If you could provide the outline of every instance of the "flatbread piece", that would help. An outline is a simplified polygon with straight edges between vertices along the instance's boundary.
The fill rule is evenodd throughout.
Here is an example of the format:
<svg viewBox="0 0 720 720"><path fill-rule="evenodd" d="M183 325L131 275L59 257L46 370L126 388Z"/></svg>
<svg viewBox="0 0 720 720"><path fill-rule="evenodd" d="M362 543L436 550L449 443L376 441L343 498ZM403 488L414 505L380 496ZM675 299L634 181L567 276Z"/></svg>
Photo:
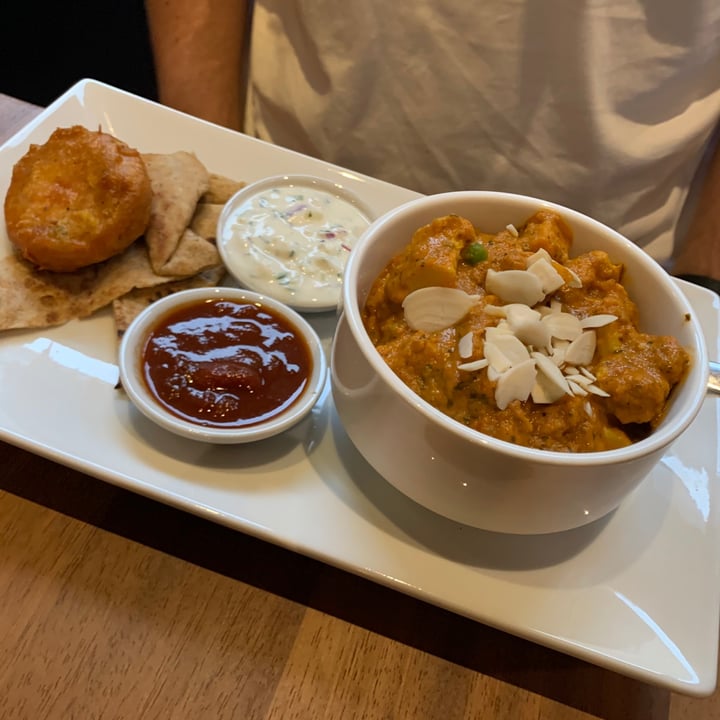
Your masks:
<svg viewBox="0 0 720 720"><path fill-rule="evenodd" d="M172 275L172 271L164 267L176 251L183 233L190 223L200 198L209 187L210 175L205 167L194 154L184 151L180 151L170 154L144 154L143 157L150 177L153 194L150 220L145 233L145 238L153 270L160 275Z"/></svg>
<svg viewBox="0 0 720 720"><path fill-rule="evenodd" d="M225 266L218 265L186 279L163 283L154 287L135 289L118 298L114 299L112 305L117 332L121 336L135 317L153 302L167 296L183 290L201 287L213 287L218 285L225 275Z"/></svg>

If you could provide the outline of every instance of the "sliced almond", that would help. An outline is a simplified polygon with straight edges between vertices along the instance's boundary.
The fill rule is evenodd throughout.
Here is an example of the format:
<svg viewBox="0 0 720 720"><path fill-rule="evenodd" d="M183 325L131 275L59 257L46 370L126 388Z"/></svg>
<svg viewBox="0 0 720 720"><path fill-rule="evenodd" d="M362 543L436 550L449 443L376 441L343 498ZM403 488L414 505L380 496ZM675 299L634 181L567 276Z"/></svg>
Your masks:
<svg viewBox="0 0 720 720"><path fill-rule="evenodd" d="M549 328L537 319L526 318L519 321L513 325L514 334L518 339L526 345L536 348L547 349L550 347L551 339Z"/></svg>
<svg viewBox="0 0 720 720"><path fill-rule="evenodd" d="M566 379L567 377L568 382L573 382L578 385L584 388L592 384L592 381L580 373L570 374L565 371Z"/></svg>
<svg viewBox="0 0 720 720"><path fill-rule="evenodd" d="M504 318L506 315L506 306L500 306L488 304L484 307L484 311L487 315L495 317L500 317Z"/></svg>
<svg viewBox="0 0 720 720"><path fill-rule="evenodd" d="M565 354L565 362L571 365L582 366L590 364L594 356L596 347L596 332L589 330L583 333L570 343Z"/></svg>
<svg viewBox="0 0 720 720"><path fill-rule="evenodd" d="M487 273L485 285L487 292L496 295L506 303L521 303L532 307L544 299L545 295L540 281L535 275L523 270L496 271L489 269Z"/></svg>
<svg viewBox="0 0 720 720"><path fill-rule="evenodd" d="M617 315L609 314L598 314L583 318L580 322L581 326L585 329L602 327L612 323L618 319Z"/></svg>
<svg viewBox="0 0 720 720"><path fill-rule="evenodd" d="M557 290L565 284L563 277L556 271L551 262L543 258L541 258L528 267L528 272L537 277L540 281L542 290L545 296Z"/></svg>
<svg viewBox="0 0 720 720"><path fill-rule="evenodd" d="M541 316L538 311L526 305L518 303L512 303L504 306L504 315L513 330L516 325L529 319L534 320L540 320Z"/></svg>
<svg viewBox="0 0 720 720"><path fill-rule="evenodd" d="M486 340L485 347L485 355L488 356L488 348L496 348L508 359L510 366L514 366L526 361L530 358L530 354L524 343L512 334L501 333L492 335L490 340Z"/></svg>
<svg viewBox="0 0 720 720"><path fill-rule="evenodd" d="M470 295L459 289L432 286L418 289L407 295L402 304L406 321L412 329L429 332L445 329L454 325L461 320L480 299L480 295Z"/></svg>
<svg viewBox="0 0 720 720"><path fill-rule="evenodd" d="M487 370L487 375L488 379L492 382L497 382L501 376L502 373L494 369L492 365L488 365Z"/></svg>
<svg viewBox="0 0 720 720"><path fill-rule="evenodd" d="M565 355L570 342L565 340L560 340L554 339L552 342L552 348L550 353L550 357L556 366L561 367L565 364Z"/></svg>
<svg viewBox="0 0 720 720"><path fill-rule="evenodd" d="M551 359L539 352L533 352L532 355L536 362L538 373L543 375L564 394L572 394L570 390L566 379L559 368L555 365Z"/></svg>
<svg viewBox="0 0 720 720"><path fill-rule="evenodd" d="M491 342L495 340L495 338L505 335L514 335L511 328L507 322L502 321L496 326L490 326L485 329L485 336L486 342Z"/></svg>
<svg viewBox="0 0 720 720"><path fill-rule="evenodd" d="M468 372L475 372L489 367L489 362L487 358L482 358L480 359L466 363L462 363L457 366L459 370L462 370Z"/></svg>
<svg viewBox="0 0 720 720"><path fill-rule="evenodd" d="M588 392L583 387L572 380L572 379L568 378L568 384L573 394L577 396L587 396Z"/></svg>
<svg viewBox="0 0 720 720"><path fill-rule="evenodd" d="M610 397L609 393L608 393L595 385L591 384L586 387L587 391L596 395L603 397Z"/></svg>
<svg viewBox="0 0 720 720"><path fill-rule="evenodd" d="M581 335L583 331L579 319L570 313L559 312L546 315L542 318L542 322L547 324L551 334L555 338L572 341Z"/></svg>
<svg viewBox="0 0 720 720"><path fill-rule="evenodd" d="M566 283L571 288L575 289L582 288L582 282L578 275L574 271L567 267L566 268L572 279Z"/></svg>
<svg viewBox="0 0 720 720"><path fill-rule="evenodd" d="M484 355L489 363L489 370L492 370L499 374L503 373L511 367L511 361L496 344L486 341L484 347Z"/></svg>
<svg viewBox="0 0 720 720"><path fill-rule="evenodd" d="M535 383L531 392L531 396L533 401L538 404L552 404L564 396L566 392L551 381L549 377L543 373L537 373Z"/></svg>
<svg viewBox="0 0 720 720"><path fill-rule="evenodd" d="M541 248L527 258L526 263L526 267L529 268L536 262L540 260L544 260L551 264L552 260L552 257L545 248Z"/></svg>
<svg viewBox="0 0 720 720"><path fill-rule="evenodd" d="M495 400L496 404L500 410L504 410L514 400L519 400L523 402L528 399L535 383L536 375L535 362L529 358L527 360L513 367L501 375L497 383L495 391Z"/></svg>
<svg viewBox="0 0 720 720"><path fill-rule="evenodd" d="M458 343L458 353L461 358L465 359L471 357L473 353L473 342L474 338L472 332L469 332L462 336Z"/></svg>

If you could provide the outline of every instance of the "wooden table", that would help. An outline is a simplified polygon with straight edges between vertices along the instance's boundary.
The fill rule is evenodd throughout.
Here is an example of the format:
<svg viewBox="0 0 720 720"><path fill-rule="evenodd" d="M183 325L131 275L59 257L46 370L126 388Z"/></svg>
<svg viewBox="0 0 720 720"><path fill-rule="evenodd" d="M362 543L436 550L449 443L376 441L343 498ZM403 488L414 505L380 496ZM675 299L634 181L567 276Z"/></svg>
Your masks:
<svg viewBox="0 0 720 720"><path fill-rule="evenodd" d="M457 718L558 719L710 720L720 718L720 692L707 699L687 698L634 681L459 617L312 560L128 492L0 442L0 717L4 719L181 718L299 719L398 718L453 720ZM41 110L0 94L0 141L4 141Z"/></svg>

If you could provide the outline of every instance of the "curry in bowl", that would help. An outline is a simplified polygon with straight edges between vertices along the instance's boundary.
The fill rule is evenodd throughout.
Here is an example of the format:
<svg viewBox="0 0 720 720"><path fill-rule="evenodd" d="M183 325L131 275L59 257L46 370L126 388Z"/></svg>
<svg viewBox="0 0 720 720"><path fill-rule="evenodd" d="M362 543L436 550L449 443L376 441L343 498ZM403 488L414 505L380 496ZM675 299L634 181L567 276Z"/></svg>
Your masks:
<svg viewBox="0 0 720 720"><path fill-rule="evenodd" d="M463 425L505 441L537 449L568 452L592 452L621 448L647 436L663 417L673 390L684 378L690 365L690 356L675 337L646 334L640 328L638 309L623 285L623 266L599 249L571 258L572 232L558 212L542 208L518 227L509 225L497 234L487 234L459 215L445 215L418 229L405 248L395 255L374 282L362 311L363 322L373 344L396 375L421 398Z"/></svg>

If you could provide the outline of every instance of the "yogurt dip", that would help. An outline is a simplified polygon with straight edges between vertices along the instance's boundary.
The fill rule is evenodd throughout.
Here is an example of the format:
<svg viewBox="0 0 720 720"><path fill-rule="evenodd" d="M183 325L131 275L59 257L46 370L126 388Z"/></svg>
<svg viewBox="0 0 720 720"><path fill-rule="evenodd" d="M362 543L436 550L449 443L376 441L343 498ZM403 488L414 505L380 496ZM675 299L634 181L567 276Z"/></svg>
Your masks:
<svg viewBox="0 0 720 720"><path fill-rule="evenodd" d="M370 223L370 213L358 200L341 187L320 178L293 176L281 176L263 180L248 186L236 194L223 209L217 234L219 250L227 268L240 283L252 290L266 294L296 308L306 310L327 310L336 307L340 298L343 274L347 258L358 238Z"/></svg>

